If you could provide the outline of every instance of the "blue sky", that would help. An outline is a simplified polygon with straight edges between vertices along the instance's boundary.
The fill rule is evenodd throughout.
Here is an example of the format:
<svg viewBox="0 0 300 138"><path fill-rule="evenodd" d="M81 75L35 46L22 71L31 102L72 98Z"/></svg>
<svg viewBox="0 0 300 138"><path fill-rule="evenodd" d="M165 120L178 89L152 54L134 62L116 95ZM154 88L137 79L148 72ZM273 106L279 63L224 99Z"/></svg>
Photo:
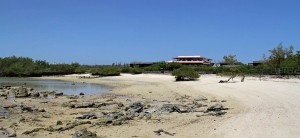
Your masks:
<svg viewBox="0 0 300 138"><path fill-rule="evenodd" d="M133 61L156 61L169 60L176 55L201 55L221 62L223 55L236 54L239 61L248 62L261 59L263 53L267 54L269 49L276 47L281 41L285 46L294 45L296 50L300 50L300 0L176 0L0 0L0 57L13 56L26 56L51 62L70 63L75 61L84 64L110 64L116 62L127 63Z"/></svg>

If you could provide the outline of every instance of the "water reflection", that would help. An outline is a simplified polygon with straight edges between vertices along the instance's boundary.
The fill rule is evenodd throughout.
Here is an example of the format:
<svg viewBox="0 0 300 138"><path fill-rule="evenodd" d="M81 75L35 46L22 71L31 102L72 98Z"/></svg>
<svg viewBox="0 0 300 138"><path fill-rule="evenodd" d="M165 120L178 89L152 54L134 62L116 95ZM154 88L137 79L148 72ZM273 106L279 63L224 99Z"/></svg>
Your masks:
<svg viewBox="0 0 300 138"><path fill-rule="evenodd" d="M0 86L7 85L16 86L20 86L24 85L27 87L33 88L38 91L55 91L62 92L66 95L78 95L82 92L88 95L95 94L97 94L105 92L111 89L112 88L104 85L94 84L83 83L69 82L57 80L42 80L27 78L0 78Z"/></svg>

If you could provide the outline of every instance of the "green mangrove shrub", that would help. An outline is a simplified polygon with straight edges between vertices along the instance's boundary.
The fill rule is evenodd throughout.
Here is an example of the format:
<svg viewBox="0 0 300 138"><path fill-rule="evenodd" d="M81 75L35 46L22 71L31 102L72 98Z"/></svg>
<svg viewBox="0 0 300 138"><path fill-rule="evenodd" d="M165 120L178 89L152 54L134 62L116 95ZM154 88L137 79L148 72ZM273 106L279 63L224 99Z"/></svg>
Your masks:
<svg viewBox="0 0 300 138"><path fill-rule="evenodd" d="M183 66L185 67L182 67L173 71L172 74L172 76L175 76L176 81L192 80L194 80L200 77L200 75L192 68L187 66Z"/></svg>
<svg viewBox="0 0 300 138"><path fill-rule="evenodd" d="M105 66L103 67L94 69L91 71L92 75L108 76L120 76L121 70L121 69L115 66Z"/></svg>

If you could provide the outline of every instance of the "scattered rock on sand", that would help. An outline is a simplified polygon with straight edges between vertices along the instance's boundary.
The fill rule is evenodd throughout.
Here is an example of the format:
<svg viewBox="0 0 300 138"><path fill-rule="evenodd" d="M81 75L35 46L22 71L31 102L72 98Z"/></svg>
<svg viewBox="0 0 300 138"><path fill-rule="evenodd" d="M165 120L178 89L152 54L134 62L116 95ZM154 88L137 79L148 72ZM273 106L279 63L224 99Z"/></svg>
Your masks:
<svg viewBox="0 0 300 138"><path fill-rule="evenodd" d="M195 97L194 101L204 101L209 100L207 98L203 96L200 96L196 98Z"/></svg>
<svg viewBox="0 0 300 138"><path fill-rule="evenodd" d="M167 135L174 136L175 134L176 133L171 133L166 131L162 129L160 129L156 131L152 131L157 135L160 136L162 132L163 133Z"/></svg>
<svg viewBox="0 0 300 138"><path fill-rule="evenodd" d="M35 128L35 129L23 132L22 134L27 135L31 134L35 132L37 132L41 130L46 130L43 128Z"/></svg>
<svg viewBox="0 0 300 138"><path fill-rule="evenodd" d="M86 114L79 117L76 117L76 119L97 119L97 116L93 113L88 113L90 114Z"/></svg>
<svg viewBox="0 0 300 138"><path fill-rule="evenodd" d="M2 105L2 107L6 109L10 108L14 108L18 106L16 104L12 104L10 105Z"/></svg>
<svg viewBox="0 0 300 138"><path fill-rule="evenodd" d="M44 118L51 118L51 115L48 113L44 114L41 116Z"/></svg>
<svg viewBox="0 0 300 138"><path fill-rule="evenodd" d="M90 108L94 106L96 104L92 102L93 103L87 102L85 103L80 104L76 104L75 103L74 108Z"/></svg>
<svg viewBox="0 0 300 138"><path fill-rule="evenodd" d="M63 125L62 121L57 121L56 125Z"/></svg>
<svg viewBox="0 0 300 138"><path fill-rule="evenodd" d="M129 111L138 112L138 113L142 112L143 108L144 108L144 104L141 102L136 102L132 104L129 106Z"/></svg>
<svg viewBox="0 0 300 138"><path fill-rule="evenodd" d="M165 104L160 108L160 112L166 112L171 113L171 112L186 113L191 111L191 110L188 106L184 105L172 104Z"/></svg>
<svg viewBox="0 0 300 138"><path fill-rule="evenodd" d="M46 110L44 109L39 109L38 112L46 112Z"/></svg>
<svg viewBox="0 0 300 138"><path fill-rule="evenodd" d="M35 97L36 98L40 97L40 93L36 91L30 93L31 97Z"/></svg>
<svg viewBox="0 0 300 138"><path fill-rule="evenodd" d="M7 128L6 130L8 133L8 137L16 137L17 135L16 136L16 131L15 130L11 128Z"/></svg>
<svg viewBox="0 0 300 138"><path fill-rule="evenodd" d="M15 90L15 96L16 98L20 98L29 97L30 96L26 88L22 87L18 87L20 88L17 90Z"/></svg>
<svg viewBox="0 0 300 138"><path fill-rule="evenodd" d="M97 138L97 134L89 131L88 132L86 128L79 130L75 132L72 138Z"/></svg>
<svg viewBox="0 0 300 138"><path fill-rule="evenodd" d="M215 111L228 110L228 108L224 108L224 106L222 104L218 103L215 104L207 108L207 111Z"/></svg>
<svg viewBox="0 0 300 138"><path fill-rule="evenodd" d="M79 99L79 96L77 95L70 95L66 97L69 99Z"/></svg>
<svg viewBox="0 0 300 138"><path fill-rule="evenodd" d="M19 106L21 107L21 111L24 112L33 112L34 110L30 107L23 105Z"/></svg>
<svg viewBox="0 0 300 138"><path fill-rule="evenodd" d="M141 102L136 102L130 105L130 106L126 108L127 113L126 114L128 118L133 119L133 118L138 116L140 115L138 114L142 112L144 108L144 104Z"/></svg>

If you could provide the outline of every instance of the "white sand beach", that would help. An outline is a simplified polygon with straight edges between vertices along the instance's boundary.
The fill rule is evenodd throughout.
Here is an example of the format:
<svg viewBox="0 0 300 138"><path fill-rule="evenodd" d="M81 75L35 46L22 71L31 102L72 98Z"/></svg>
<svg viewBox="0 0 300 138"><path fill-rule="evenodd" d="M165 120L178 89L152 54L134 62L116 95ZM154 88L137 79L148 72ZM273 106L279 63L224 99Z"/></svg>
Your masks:
<svg viewBox="0 0 300 138"><path fill-rule="evenodd" d="M140 120L134 120L122 125L118 126L94 127L89 125L78 126L71 130L65 131L61 133L42 131L38 132L34 135L30 135L30 137L56 137L69 136L79 129L85 127L103 137L181 137L206 137L219 138L228 137L232 138L249 137L257 138L270 137L279 137L291 138L300 136L300 114L299 110L300 106L300 79L291 79L285 80L283 79L263 78L261 82L258 78L252 77L246 77L245 82L240 82L240 78L234 78L233 82L219 84L218 80L225 80L229 77L222 77L214 75L202 75L200 79L196 81L175 82L173 76L165 75L144 74L136 75L122 74L121 76L97 78L79 78L75 76L59 77L45 77L41 79L56 79L68 81L104 84L114 86L113 90L107 93L131 97L131 101L161 101L172 102L183 96L191 97L179 102L187 104L192 101L188 100L202 96L206 96L209 100L203 103L209 106L217 102L219 102L229 109L225 115L221 116L198 116L204 113L197 112L185 113L176 113L164 114L160 116L154 116L150 121ZM47 104L48 108L43 105L39 104L40 100L16 99L15 103L26 103L38 108L44 108L51 113L51 119L42 119L41 126L46 126L50 124L54 124L58 120L64 120L66 122L74 119L74 113L95 111L97 109L72 109L62 108L58 105L69 100L64 97L60 97L51 101ZM96 101L104 98L99 95L85 96L77 101ZM20 124L16 134L22 137L26 136L21 134L26 130L30 130L27 124ZM164 135L158 136L153 131L162 129L175 135L172 136L163 134ZM0 122L1 126L5 125L9 125L12 121L2 120ZM116 99L115 101L123 101L126 99Z"/></svg>

